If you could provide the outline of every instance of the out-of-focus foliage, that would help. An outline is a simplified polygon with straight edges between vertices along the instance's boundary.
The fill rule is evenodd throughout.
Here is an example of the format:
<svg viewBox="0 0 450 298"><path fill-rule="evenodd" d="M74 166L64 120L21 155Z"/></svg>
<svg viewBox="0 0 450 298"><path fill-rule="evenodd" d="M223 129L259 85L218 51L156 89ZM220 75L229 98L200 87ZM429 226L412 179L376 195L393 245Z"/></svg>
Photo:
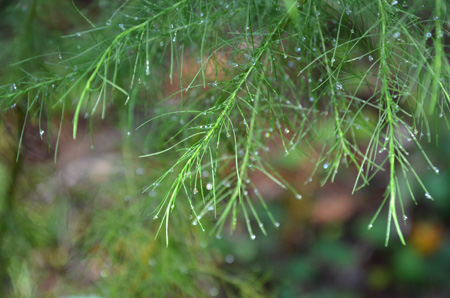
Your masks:
<svg viewBox="0 0 450 298"><path fill-rule="evenodd" d="M338 297L424 297L445 297L450 256L448 231L448 162L442 158L448 150L448 15L446 2L322 1L76 1L5 1L0 4L0 106L2 110L0 134L0 296L23 297L292 297L303 296ZM393 242L386 248L391 226L408 246ZM440 143L439 150L426 142ZM381 219L374 224L373 213Z"/></svg>

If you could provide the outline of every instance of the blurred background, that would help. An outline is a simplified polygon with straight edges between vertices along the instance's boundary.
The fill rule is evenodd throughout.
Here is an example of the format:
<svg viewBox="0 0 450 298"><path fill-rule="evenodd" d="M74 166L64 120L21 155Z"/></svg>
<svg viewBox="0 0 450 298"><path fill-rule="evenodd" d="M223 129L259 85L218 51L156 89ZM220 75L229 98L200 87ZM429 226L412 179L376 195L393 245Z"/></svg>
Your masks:
<svg viewBox="0 0 450 298"><path fill-rule="evenodd" d="M384 245L387 221L385 209L370 231L366 228L381 203L388 179L381 173L365 188L352 195L356 169L343 167L334 182L319 186L326 170L319 169L311 181L307 181L315 165L303 155L293 153L286 157L279 149L280 140L272 135L270 140L273 150L264 154L274 167L302 196L300 200L279 187L266 177L255 172L251 178L279 223L279 227L271 226L269 218L261 218L268 229L268 235L256 234L256 239L251 240L246 229L240 224L232 235L225 233L219 237L208 235L214 221L206 222L206 234L189 220L187 210L176 211L172 217L170 244L167 248L162 234L155 238L159 223L150 215L164 192L152 191L142 192L176 158L169 154L166 160L139 159L143 146L150 141L141 133L128 134L127 112L111 110L105 120L84 118L80 120L80 133L75 141L72 137L72 113L58 111L63 116L26 118L26 107L19 104L2 114L0 132L0 297L332 297L447 297L450 290L450 240L448 230L450 223L450 191L448 166L450 162L450 137L444 125L437 148L433 143L425 146L432 160L439 162L439 176L423 162L417 162L417 169L436 201L427 200L418 188L416 194L418 206L408 197L403 197L407 224L402 227L408 244L404 247L393 232L388 248ZM61 35L70 34L84 21L69 1L0 1L0 82L12 82L23 74L21 67L11 67L10 63L49 53L55 56L65 52L61 49L75 48L84 40L60 39ZM93 20L106 20L113 9L108 1L85 1L73 2ZM27 70L44 71L48 66L37 57L27 64ZM57 163L54 159L58 130L60 134ZM420 153L413 150L411 160L420 160ZM203 173L206 182L210 173Z"/></svg>

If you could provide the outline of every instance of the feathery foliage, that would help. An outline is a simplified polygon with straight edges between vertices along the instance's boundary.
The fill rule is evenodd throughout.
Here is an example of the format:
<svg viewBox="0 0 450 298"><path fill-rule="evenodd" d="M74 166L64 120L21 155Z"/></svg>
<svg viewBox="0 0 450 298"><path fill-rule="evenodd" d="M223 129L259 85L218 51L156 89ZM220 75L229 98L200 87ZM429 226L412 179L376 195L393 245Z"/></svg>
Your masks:
<svg viewBox="0 0 450 298"><path fill-rule="evenodd" d="M275 227L279 225L251 180L252 172L261 172L281 187L291 190L294 197L301 199L302 185L290 185L275 171L266 157L269 150L282 150L286 154L300 154L317 164L307 184L319 170L324 172L323 183L336 177L341 167L351 166L357 169L353 191L366 186L381 170L390 173L384 199L369 228L385 206L388 213L386 245L392 225L403 243L402 224L407 224L402 200L413 198L413 183L421 186L425 198L432 199L409 157L409 150L418 150L432 170L439 172L422 148L422 142L430 141L440 125L448 126L449 105L448 14L446 1L292 1L257 0L241 1L122 1L105 21L93 21L75 6L85 27L63 37L55 52L21 61L13 65L22 72L0 88L0 107L4 113L13 108L24 110L24 127L29 119L38 118L42 138L55 138L54 149L56 162L61 128L52 131L41 121L42 115L64 118L73 116L73 139L83 130L95 131L94 119L112 117L125 119L128 128L123 137L142 140L142 159L167 164L167 170L146 185L144 192L158 191L158 205L151 214L168 240L172 218L187 215L174 213L178 206L187 208L192 224L205 231L203 217L214 220L213 233L219 238L226 226L233 232L238 220L244 220L251 238L255 238L256 230L267 233L261 217L268 217ZM39 69L28 70L27 66L39 60ZM399 186L403 180L406 185L406 192ZM80 122L91 123L81 127Z"/></svg>

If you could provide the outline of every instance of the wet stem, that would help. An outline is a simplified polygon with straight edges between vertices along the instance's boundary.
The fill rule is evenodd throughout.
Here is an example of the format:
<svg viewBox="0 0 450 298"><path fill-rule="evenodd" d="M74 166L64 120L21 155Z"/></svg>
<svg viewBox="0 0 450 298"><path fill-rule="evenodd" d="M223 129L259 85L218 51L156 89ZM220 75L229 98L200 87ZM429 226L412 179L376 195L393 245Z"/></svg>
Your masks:
<svg viewBox="0 0 450 298"><path fill-rule="evenodd" d="M130 28L122 32L115 37L113 41L99 58L95 68L89 78L80 96L74 115L73 134L73 138L76 139L78 123L78 120L82 105L87 93L89 92L91 85L93 81L96 77L100 70L102 66L109 58L115 46L124 38L128 36L133 32L140 29L145 28L149 23L153 21L172 10L185 3L187 0L183 0L165 9L159 13L148 19L144 22L140 24ZM129 97L129 95L125 103L127 104ZM106 80L106 77L103 79Z"/></svg>
<svg viewBox="0 0 450 298"><path fill-rule="evenodd" d="M225 107L217 119L213 127L209 131L202 141L196 147L193 151L189 150L181 157L179 161L184 159L189 155L191 155L180 172L177 178L172 185L169 193L171 193L170 198L167 203L164 214L155 237L157 237L165 221L166 235L166 246L169 242L168 232L170 212L173 204L175 204L176 198L186 175L196 159L198 159L201 151L206 152L213 137L217 133L224 124L228 118L237 100L236 96L260 62L263 55L270 45L273 37L283 25L288 15L289 11L282 17L269 36L267 36L265 43L257 49L257 54L254 59L255 63L251 63L249 67L234 88L232 93L228 97ZM261 88L261 84L259 82L257 94L252 112L251 124L248 134L246 153L240 168L236 158L236 173L238 178L236 188L221 215L216 226L220 232L232 207L236 205L236 199L240 197L240 203L243 207L243 202L241 196L242 177L245 176L249 162L250 147L254 128L257 109L257 105L259 100ZM157 216L161 211L168 197L167 195L158 211ZM198 218L196 213L188 194L188 199L194 214ZM249 232L251 230L248 223ZM232 216L235 217L235 211ZM293 9L295 5L290 8ZM234 229L234 223L232 229Z"/></svg>
<svg viewBox="0 0 450 298"><path fill-rule="evenodd" d="M389 211L387 229L385 244L387 247L389 239L391 223L393 221L402 244L406 244L400 227L396 211L396 169L395 165L396 159L396 150L395 143L396 137L395 133L394 112L392 107L396 105L389 93L389 79L388 74L390 73L387 61L388 54L386 44L385 42L387 38L386 33L386 14L383 7L384 3L380 0L378 2L381 19L381 30L380 69L382 80L382 92L380 96L385 99L386 111L387 115L389 138L389 163L390 167L389 189L388 189L390 198L389 201Z"/></svg>

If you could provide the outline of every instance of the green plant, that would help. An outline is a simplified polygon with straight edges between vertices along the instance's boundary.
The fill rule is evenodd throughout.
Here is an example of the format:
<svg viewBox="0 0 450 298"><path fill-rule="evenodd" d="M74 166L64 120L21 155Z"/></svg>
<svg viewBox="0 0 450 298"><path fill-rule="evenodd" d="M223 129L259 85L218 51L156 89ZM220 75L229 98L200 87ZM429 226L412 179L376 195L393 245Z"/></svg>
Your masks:
<svg viewBox="0 0 450 298"><path fill-rule="evenodd" d="M438 126L448 126L449 84L447 3L440 0L431 2L385 1L282 1L249 1L126 1L122 3L105 20L92 21L87 13L74 6L86 28L65 36L52 54L18 62L22 74L0 88L0 106L6 114L13 108L22 110L24 124L17 151L19 160L24 129L30 119L38 119L40 136L49 140L57 162L62 123L73 114L73 139L86 130L93 136L100 118L121 122L124 141L140 145L142 163L158 163L166 168L162 173L149 175L150 182L143 192L158 192L157 205L149 204L153 217L158 224L157 234L163 231L168 245L172 217L185 218L205 231L220 237L226 224L233 232L239 219L243 219L251 239L255 239L256 228L266 235L263 217L267 217L276 228L279 224L252 181L252 173L257 170L283 188L289 189L297 199L301 199L301 186L289 184L271 165L268 151L281 149L285 155L296 154L316 164L307 184L319 170L323 175L322 185L329 180L333 181L341 167L354 167L357 171L353 192L367 185L379 172L386 171L389 177L383 202L369 225L370 229L385 205L388 210L386 246L392 224L404 244L401 226L407 222L402 199L414 198L415 183L419 185L427 199L433 199L409 158L409 151L419 151L433 172L439 172L422 148L421 142L436 139ZM60 128L52 132L41 119L60 113ZM29 72L26 65L35 65L42 62L41 69ZM215 226L206 229L210 220ZM182 212L173 214L178 207Z"/></svg>

